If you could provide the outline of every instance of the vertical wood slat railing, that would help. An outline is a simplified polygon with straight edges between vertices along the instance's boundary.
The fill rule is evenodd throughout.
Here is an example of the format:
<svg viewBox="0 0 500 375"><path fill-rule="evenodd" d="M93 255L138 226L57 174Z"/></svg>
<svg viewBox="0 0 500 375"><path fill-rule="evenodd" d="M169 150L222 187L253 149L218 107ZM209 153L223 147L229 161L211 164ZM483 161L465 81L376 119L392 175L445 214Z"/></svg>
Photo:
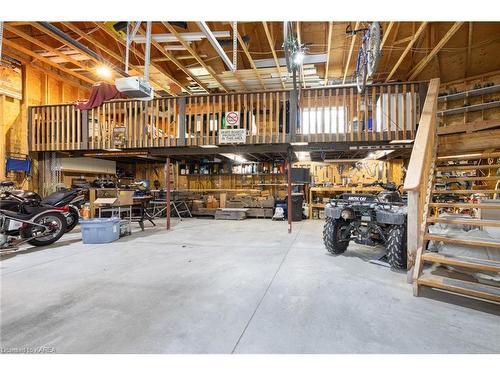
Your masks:
<svg viewBox="0 0 500 375"><path fill-rule="evenodd" d="M374 85L367 87L363 94L358 93L354 87L305 89L301 91L299 122L296 140L306 142L370 141L399 140L413 139L415 134L420 105L419 88L420 83L399 83L395 84Z"/></svg>
<svg viewBox="0 0 500 375"><path fill-rule="evenodd" d="M399 83L368 86L362 95L354 87L302 89L296 109L290 104L296 102L291 91L274 91L201 95L171 98L158 98L150 101L124 100L108 102L90 110L78 110L71 104L30 107L30 151L74 150L217 145L219 129L230 127L225 122L225 114L233 110L241 115L239 125L231 128L245 129L247 134L246 144L261 144L299 142L385 141L414 139L420 106L419 87L422 83ZM296 116L297 126L290 120Z"/></svg>
<svg viewBox="0 0 500 375"><path fill-rule="evenodd" d="M430 197L432 182L431 170L435 155L437 143L437 103L440 81L439 79L432 79L430 82L416 134L413 148L404 184L404 190L408 192L408 234L407 241L408 267L409 273L414 279L413 268L419 260L417 258L419 250L422 246L425 229L426 206Z"/></svg>

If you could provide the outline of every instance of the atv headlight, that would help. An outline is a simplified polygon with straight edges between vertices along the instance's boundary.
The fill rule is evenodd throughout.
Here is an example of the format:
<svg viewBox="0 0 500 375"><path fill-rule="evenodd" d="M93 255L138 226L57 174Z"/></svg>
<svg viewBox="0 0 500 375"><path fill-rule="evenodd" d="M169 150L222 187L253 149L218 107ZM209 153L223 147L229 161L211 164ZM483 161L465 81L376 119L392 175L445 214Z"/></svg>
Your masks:
<svg viewBox="0 0 500 375"><path fill-rule="evenodd" d="M350 209L343 209L340 216L345 220L350 220L354 218L354 212Z"/></svg>

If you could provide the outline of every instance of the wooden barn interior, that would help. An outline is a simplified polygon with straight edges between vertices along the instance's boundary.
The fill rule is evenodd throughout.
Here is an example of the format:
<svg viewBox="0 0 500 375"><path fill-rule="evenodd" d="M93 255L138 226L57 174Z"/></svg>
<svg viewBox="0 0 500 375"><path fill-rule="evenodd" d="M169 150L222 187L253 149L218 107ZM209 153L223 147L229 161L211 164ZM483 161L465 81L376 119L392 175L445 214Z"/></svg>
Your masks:
<svg viewBox="0 0 500 375"><path fill-rule="evenodd" d="M9 21L0 23L0 182L0 248L2 273L2 348L42 346L72 353L499 353L500 339L500 22L467 21L325 21ZM28 191L39 197L21 198L15 209L7 204ZM71 196L72 201L57 202L57 194ZM55 233L59 217L63 217L60 236ZM20 294L31 302L19 304Z"/></svg>

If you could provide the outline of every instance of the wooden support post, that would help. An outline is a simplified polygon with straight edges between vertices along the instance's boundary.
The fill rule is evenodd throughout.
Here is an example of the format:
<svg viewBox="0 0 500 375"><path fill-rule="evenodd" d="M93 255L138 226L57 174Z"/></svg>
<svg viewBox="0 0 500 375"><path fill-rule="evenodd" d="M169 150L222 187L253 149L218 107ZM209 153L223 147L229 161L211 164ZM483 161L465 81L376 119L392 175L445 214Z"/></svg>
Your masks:
<svg viewBox="0 0 500 375"><path fill-rule="evenodd" d="M81 125L82 129L81 130L82 144L80 147L83 149L87 149L89 146L89 121L88 110L82 110L81 113L82 118L81 121ZM95 121L92 125L93 133L95 133L94 125L95 127ZM93 137L94 135L95 134L90 135ZM94 121L93 119L91 120Z"/></svg>
<svg viewBox="0 0 500 375"><path fill-rule="evenodd" d="M179 97L178 102L179 117L178 126L178 137L179 137L177 145L180 146L185 146L186 144L186 98L184 97Z"/></svg>
<svg viewBox="0 0 500 375"><path fill-rule="evenodd" d="M171 204L170 185L170 158L168 157L167 156L165 168L166 191L166 229L170 231L170 220L171 212L170 208Z"/></svg>
<svg viewBox="0 0 500 375"><path fill-rule="evenodd" d="M408 198L407 203L408 210L407 221L407 277L408 284L413 282L413 273L418 245L418 236L420 231L418 214L419 210L418 203L419 205L419 193L416 191L409 191L407 198Z"/></svg>
<svg viewBox="0 0 500 375"><path fill-rule="evenodd" d="M291 157L291 153L290 151L288 156L287 163L287 178L288 182L287 189L287 209L288 229L288 233L292 233L292 178Z"/></svg>
<svg viewBox="0 0 500 375"><path fill-rule="evenodd" d="M4 180L6 176L5 177L6 164L5 149L6 145L5 138L5 131L6 127L5 122L5 113L4 106L5 96L0 94L0 180Z"/></svg>
<svg viewBox="0 0 500 375"><path fill-rule="evenodd" d="M297 122L298 116L297 112L298 106L298 97L299 99L298 91L296 85L296 69L294 69L293 72L294 87L290 92L290 117L289 122L290 120L290 125L289 130L290 128L289 142L294 142L296 138L297 128ZM284 115L286 112L286 108L284 108Z"/></svg>

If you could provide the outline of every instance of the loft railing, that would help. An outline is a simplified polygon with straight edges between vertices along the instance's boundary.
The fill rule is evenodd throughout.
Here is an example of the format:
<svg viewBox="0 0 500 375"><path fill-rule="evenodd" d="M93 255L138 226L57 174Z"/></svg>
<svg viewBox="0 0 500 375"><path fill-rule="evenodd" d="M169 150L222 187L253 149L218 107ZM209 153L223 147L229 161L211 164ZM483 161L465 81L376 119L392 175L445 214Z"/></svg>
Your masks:
<svg viewBox="0 0 500 375"><path fill-rule="evenodd" d="M427 84L419 82L376 85L368 86L364 94L358 94L355 87L303 89L297 98L292 91L275 91L202 95L197 96L154 99L150 101L122 100L107 102L92 110L78 110L71 104L29 107L29 139L31 151L62 151L99 149L218 145L219 129L231 127L246 130L246 144L259 144L301 142L330 142L393 140L414 139L422 96ZM225 114L232 111L238 112L240 121L236 127L225 122Z"/></svg>

